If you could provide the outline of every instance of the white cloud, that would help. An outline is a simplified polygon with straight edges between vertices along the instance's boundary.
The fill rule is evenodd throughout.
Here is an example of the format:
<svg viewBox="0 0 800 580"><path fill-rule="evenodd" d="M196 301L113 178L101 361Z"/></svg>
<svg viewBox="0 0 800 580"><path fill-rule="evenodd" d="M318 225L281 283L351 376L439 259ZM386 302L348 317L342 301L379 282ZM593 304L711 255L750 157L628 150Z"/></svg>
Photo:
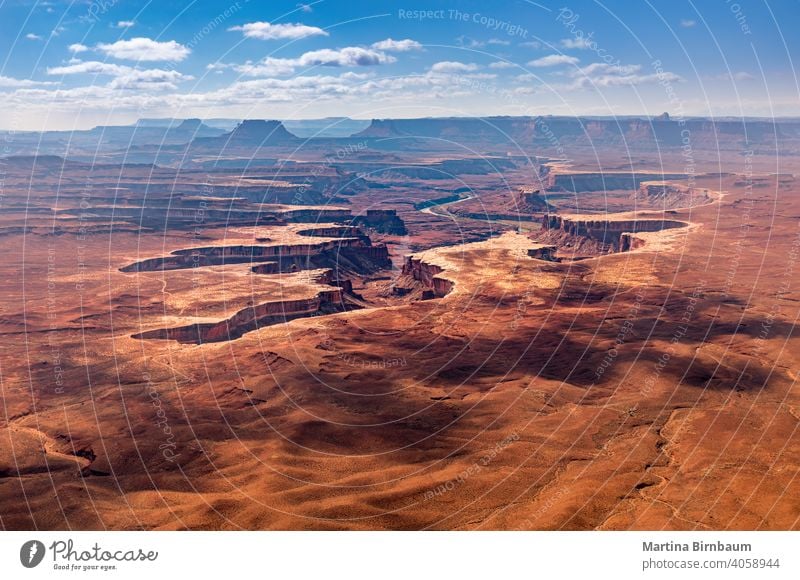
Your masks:
<svg viewBox="0 0 800 580"><path fill-rule="evenodd" d="M143 70L133 69L115 77L108 86L113 89L149 89L157 88L162 90L169 89L173 90L177 88L176 82L191 80L194 78L183 74L173 70L151 69Z"/></svg>
<svg viewBox="0 0 800 580"><path fill-rule="evenodd" d="M641 65L615 65L604 63L591 63L573 72L573 76L577 77L583 75L590 76L598 73L602 74L621 75L627 75L636 73L641 69Z"/></svg>
<svg viewBox="0 0 800 580"><path fill-rule="evenodd" d="M34 41L42 40L42 37L33 33L29 33L27 34L26 34L25 38L29 40L36 40Z"/></svg>
<svg viewBox="0 0 800 580"><path fill-rule="evenodd" d="M676 74L666 71L660 74L641 74L641 65L613 65L605 63L592 63L569 73L576 80L568 88L572 89L605 87L631 85L637 85L655 82L676 82L684 80Z"/></svg>
<svg viewBox="0 0 800 580"><path fill-rule="evenodd" d="M373 43L371 47L378 50L387 51L403 52L422 49L422 45L418 42L411 39L398 40L394 40L390 38L385 39L385 40Z"/></svg>
<svg viewBox="0 0 800 580"><path fill-rule="evenodd" d="M359 47L347 47L340 49L324 49L307 52L295 59L267 57L255 63L250 61L240 65L229 65L236 71L247 76L261 77L276 76L283 76L291 74L299 67L321 66L340 67L349 67L372 66L392 63L396 61L396 58L381 51Z"/></svg>
<svg viewBox="0 0 800 580"><path fill-rule="evenodd" d="M118 75L133 69L127 66L95 61L82 61L72 64L49 68L47 70L47 75L95 74Z"/></svg>
<svg viewBox="0 0 800 580"><path fill-rule="evenodd" d="M204 105L220 103L225 105L258 103L266 101L292 103L323 99L368 98L374 99L403 98L417 100L426 96L430 97L431 91L440 91L445 95L451 95L455 89L471 87L466 76L493 78L494 75L454 75L430 72L420 75L379 78L372 78L367 75L348 72L337 76L322 75L306 76L297 76L285 79L267 78L239 81L211 93L186 95L185 99L202 101Z"/></svg>
<svg viewBox="0 0 800 580"><path fill-rule="evenodd" d="M470 72L478 70L478 65L474 63L466 63L450 61L443 61L435 63L431 66L430 71L438 73L451 73Z"/></svg>
<svg viewBox="0 0 800 580"><path fill-rule="evenodd" d="M114 77L107 87L114 89L126 88L124 89L144 88L177 89L176 82L191 80L192 77L173 70L151 69L140 69L124 65L94 61L79 62L47 69L47 75L63 75L84 74L107 75Z"/></svg>
<svg viewBox="0 0 800 580"><path fill-rule="evenodd" d="M591 83L596 86L604 87L626 85L638 85L659 82L676 82L684 80L679 75L669 72L665 72L662 74L647 74L643 75L639 74L616 76L612 75L606 75L591 79Z"/></svg>
<svg viewBox="0 0 800 580"><path fill-rule="evenodd" d="M695 20L689 19L684 19L680 21L680 23L681 27L688 28L694 27L697 24Z"/></svg>
<svg viewBox="0 0 800 580"><path fill-rule="evenodd" d="M540 49L542 47L542 43L538 41L534 40L532 41L528 41L520 43L520 46L530 48L536 49Z"/></svg>
<svg viewBox="0 0 800 580"><path fill-rule="evenodd" d="M395 58L379 51L357 47L347 47L340 49L324 49L308 52L302 55L297 61L300 66L313 66L317 65L326 66L368 66L385 64L395 62Z"/></svg>
<svg viewBox="0 0 800 580"><path fill-rule="evenodd" d="M234 65L233 68L238 72L247 76L281 76L288 75L293 73L297 65L296 60L268 57L256 63L248 62L241 65Z"/></svg>
<svg viewBox="0 0 800 580"><path fill-rule="evenodd" d="M109 56L119 59L142 61L182 61L190 54L191 50L175 41L169 41L161 42L146 38L139 37L128 40L121 40L111 44L99 44L97 48Z"/></svg>
<svg viewBox="0 0 800 580"><path fill-rule="evenodd" d="M297 4L297 8L299 8L302 12L309 13L313 11L312 6L307 4L305 4L299 3L301 4Z"/></svg>
<svg viewBox="0 0 800 580"><path fill-rule="evenodd" d="M297 39L312 36L328 36L328 33L320 28L296 23L273 24L266 22L253 22L239 26L235 26L228 29L230 31L241 31L245 37L263 40L286 39Z"/></svg>
<svg viewBox="0 0 800 580"><path fill-rule="evenodd" d="M576 64L579 60L578 58L571 56L560 54L551 54L529 62L528 65L534 67L547 67Z"/></svg>
<svg viewBox="0 0 800 580"><path fill-rule="evenodd" d="M506 46L510 45L510 41L501 39L492 38L487 41L488 46L489 45L493 45Z"/></svg>
<svg viewBox="0 0 800 580"><path fill-rule="evenodd" d="M507 69L514 68L517 66L511 62L503 61L497 61L489 64L489 68L496 69Z"/></svg>
<svg viewBox="0 0 800 580"><path fill-rule="evenodd" d="M588 49L592 46L592 42L590 38L585 37L581 36L582 37L570 38L565 38L560 41L561 46L568 49Z"/></svg>
<svg viewBox="0 0 800 580"><path fill-rule="evenodd" d="M51 84L43 82L28 80L11 78L6 76L0 75L0 88L19 88L32 87Z"/></svg>
<svg viewBox="0 0 800 580"><path fill-rule="evenodd" d="M465 46L469 48L483 48L486 44L485 42L463 35L455 38L457 46Z"/></svg>
<svg viewBox="0 0 800 580"><path fill-rule="evenodd" d="M116 25L117 28L129 28L134 26L135 25L135 21L131 20L121 20L123 21L118 21Z"/></svg>
<svg viewBox="0 0 800 580"><path fill-rule="evenodd" d="M74 54L85 52L89 50L89 47L79 43L77 43L69 45L68 50Z"/></svg>

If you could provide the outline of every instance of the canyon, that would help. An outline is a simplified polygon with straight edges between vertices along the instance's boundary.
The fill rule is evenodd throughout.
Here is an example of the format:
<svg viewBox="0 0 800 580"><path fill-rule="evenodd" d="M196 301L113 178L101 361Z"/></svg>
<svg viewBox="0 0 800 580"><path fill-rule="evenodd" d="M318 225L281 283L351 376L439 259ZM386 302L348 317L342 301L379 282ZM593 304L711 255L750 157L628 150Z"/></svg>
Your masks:
<svg viewBox="0 0 800 580"><path fill-rule="evenodd" d="M691 120L695 167L687 167L677 121L666 118L616 120L541 116L458 119L388 119L349 124L354 133L322 136L293 136L289 123L243 121L225 129L198 120L77 134L66 154L62 135L41 134L42 150L32 153L34 135L21 135L2 164L4 193L0 232L4 261L0 297L3 409L0 419L0 523L5 530L177 529L372 530L677 530L796 529L798 525L798 342L793 324L800 312L796 262L800 248L796 121ZM123 163L122 141L132 138L136 145ZM783 151L777 168L769 137Z"/></svg>

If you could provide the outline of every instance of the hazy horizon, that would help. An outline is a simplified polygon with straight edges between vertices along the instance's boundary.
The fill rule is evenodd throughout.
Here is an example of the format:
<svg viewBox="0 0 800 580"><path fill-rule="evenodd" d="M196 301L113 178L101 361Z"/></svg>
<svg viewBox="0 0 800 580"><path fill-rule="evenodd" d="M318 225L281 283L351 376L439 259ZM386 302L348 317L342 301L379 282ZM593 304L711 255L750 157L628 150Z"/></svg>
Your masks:
<svg viewBox="0 0 800 580"><path fill-rule="evenodd" d="M11 132L43 132L86 131L106 127L132 127L143 121L170 123L177 124L184 121L193 120L198 120L203 123L219 123L223 122L238 123L257 120L276 121L283 123L295 123L335 119L341 121L360 121L368 124L375 120L456 119L525 118L573 118L599 120L632 119L654 120L661 115L622 114L618 115L559 115L543 113L538 115L449 115L416 117L412 116L404 117L385 117L381 118L373 117L367 118L344 116L312 117L300 118L273 118L201 117L141 117L130 122L101 125L90 125L65 129L13 129L6 127L0 127L0 132L6 133ZM787 115L770 117L762 116L741 116L723 115L714 117L687 115L682 120L737 121L747 122L752 121L764 121L787 122L800 121L800 116ZM675 121L674 117L670 116L670 120ZM150 125L154 127L163 125Z"/></svg>

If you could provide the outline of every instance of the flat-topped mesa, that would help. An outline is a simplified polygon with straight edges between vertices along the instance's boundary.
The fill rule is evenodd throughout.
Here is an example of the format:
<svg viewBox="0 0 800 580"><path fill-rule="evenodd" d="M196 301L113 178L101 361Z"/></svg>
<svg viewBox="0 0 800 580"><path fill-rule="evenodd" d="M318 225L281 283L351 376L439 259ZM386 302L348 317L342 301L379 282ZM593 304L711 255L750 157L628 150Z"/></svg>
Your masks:
<svg viewBox="0 0 800 580"><path fill-rule="evenodd" d="M655 180L682 179L687 177L683 174L649 174L630 172L588 172L562 173L550 171L543 180L546 190L557 191L584 192L620 190L637 191L643 182Z"/></svg>
<svg viewBox="0 0 800 580"><path fill-rule="evenodd" d="M199 137L192 140L191 145L192 149L219 153L221 151L234 148L245 148L249 149L279 145L296 144L302 142L299 138L287 131L280 121L270 120L244 120L230 132L215 137Z"/></svg>
<svg viewBox="0 0 800 580"><path fill-rule="evenodd" d="M408 148L408 139L417 139L441 147L453 147L465 142L489 144L504 144L524 148L535 146L542 148L552 147L555 142L575 147L599 148L611 146L626 150L633 147L649 150L676 149L690 144L696 149L721 150L739 150L744 146L754 143L775 148L776 143L796 144L800 138L800 125L795 121L721 119L676 119L664 117L604 118L539 116L541 117L521 117L376 119L364 130L353 137L364 139L383 139L382 147L401 143Z"/></svg>
<svg viewBox="0 0 800 580"><path fill-rule="evenodd" d="M221 223L227 226L255 226L280 225L283 221L278 213L251 209L200 209L189 207L171 207L167 209L144 207L140 208L130 207L112 207L92 207L92 214L96 216L108 216L120 221L127 221L138 225L156 230L179 229L193 229L201 218L207 223ZM63 210L68 215L75 210Z"/></svg>
<svg viewBox="0 0 800 580"><path fill-rule="evenodd" d="M528 117L491 117L479 118L453 117L449 118L387 119L374 119L368 128L353 136L359 138L378 138L397 137L431 139L435 140L441 145L462 143L466 140L497 143L513 143L517 141L528 142L532 141L534 134L533 120Z"/></svg>
<svg viewBox="0 0 800 580"><path fill-rule="evenodd" d="M203 127L204 125L201 119L197 118L188 118L190 119L185 119L176 127L178 130L189 131L196 131Z"/></svg>
<svg viewBox="0 0 800 580"><path fill-rule="evenodd" d="M695 150L706 149L714 151L725 150L736 150L753 143L775 147L776 143L797 143L800 126L796 121L690 118L667 118L662 116L653 118L644 117L623 119L615 118L604 119L572 117L537 117L535 142L544 146L556 139L563 145L591 147L595 149L602 146L617 146L624 150L638 149L659 150L686 147L689 143Z"/></svg>
<svg viewBox="0 0 800 580"><path fill-rule="evenodd" d="M604 253L626 251L640 247L644 242L640 239L634 240L636 233L661 231L667 229L687 227L686 221L647 218L631 215L608 216L605 220L602 216L564 216L547 214L542 217L543 240L553 242L562 247L574 247L584 241L594 242L594 253Z"/></svg>
<svg viewBox="0 0 800 580"><path fill-rule="evenodd" d="M392 266L386 245L373 245L362 237L322 241L305 244L252 245L210 246L177 250L166 256L142 260L121 268L121 272L141 272L183 269L228 264L266 262L274 265L260 264L254 272L267 274L325 267L335 267L343 272L369 273Z"/></svg>
<svg viewBox="0 0 800 580"><path fill-rule="evenodd" d="M279 214L285 221L293 223L310 223L345 222L349 222L352 218L350 210L337 208L326 209L314 208L300 208L296 209L287 209Z"/></svg>
<svg viewBox="0 0 800 580"><path fill-rule="evenodd" d="M285 129L281 121L273 120L244 120L232 131L228 134L221 137L223 139L228 139L233 142L255 144L282 143L298 141L298 138Z"/></svg>
<svg viewBox="0 0 800 580"><path fill-rule="evenodd" d="M380 233L399 235L407 235L407 230L404 221L398 216L395 209L371 209L366 211L366 215L356 216L353 219L353 223Z"/></svg>
<svg viewBox="0 0 800 580"><path fill-rule="evenodd" d="M350 237L364 237L369 240L368 236L365 236L360 228L356 226L337 226L324 226L311 228L297 231L298 235L313 237L339 238Z"/></svg>
<svg viewBox="0 0 800 580"><path fill-rule="evenodd" d="M640 183L639 187L634 196L637 201L644 202L666 208L691 207L708 203L712 200L709 190L704 188L696 188L681 184L665 181L645 181Z"/></svg>

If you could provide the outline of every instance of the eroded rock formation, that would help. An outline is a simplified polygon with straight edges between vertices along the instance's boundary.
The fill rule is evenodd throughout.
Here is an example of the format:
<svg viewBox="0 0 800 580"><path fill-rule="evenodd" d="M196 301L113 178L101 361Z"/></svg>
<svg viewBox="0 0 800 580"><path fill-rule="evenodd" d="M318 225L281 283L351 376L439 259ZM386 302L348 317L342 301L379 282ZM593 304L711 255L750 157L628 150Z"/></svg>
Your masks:
<svg viewBox="0 0 800 580"><path fill-rule="evenodd" d="M423 284L425 287L433 292L433 297L442 297L446 295L453 289L453 282L437 275L445 271L439 266L428 263L412 255L407 257L402 273Z"/></svg>
<svg viewBox="0 0 800 580"><path fill-rule="evenodd" d="M528 250L528 255L532 258L547 261L556 261L555 254L557 250L557 246L553 245L541 245L534 248Z"/></svg>
<svg viewBox="0 0 800 580"><path fill-rule="evenodd" d="M643 241L631 235L643 232L655 232L667 229L686 227L686 222L675 220L629 217L611 217L604 219L600 216L562 216L549 214L542 217L542 234L539 241L554 243L560 248L579 248L581 252L594 254L625 251L641 247Z"/></svg>

